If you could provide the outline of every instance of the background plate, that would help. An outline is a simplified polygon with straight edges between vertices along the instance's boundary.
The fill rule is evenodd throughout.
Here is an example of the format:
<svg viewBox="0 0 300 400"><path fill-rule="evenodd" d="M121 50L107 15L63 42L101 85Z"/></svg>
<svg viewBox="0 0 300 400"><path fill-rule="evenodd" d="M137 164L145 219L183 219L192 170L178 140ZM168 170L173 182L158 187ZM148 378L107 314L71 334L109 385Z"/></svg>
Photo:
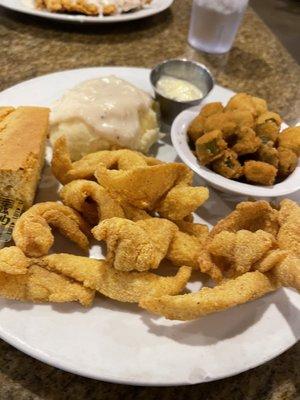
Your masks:
<svg viewBox="0 0 300 400"><path fill-rule="evenodd" d="M141 10L126 13L119 15L101 17L80 15L75 15L64 13L51 13L46 11L34 9L33 0L0 0L0 6L4 7L11 10L35 16L47 18L59 21L78 23L108 23L121 22L140 19L157 14L165 10L171 6L174 0L152 0L152 4Z"/></svg>
<svg viewBox="0 0 300 400"><path fill-rule="evenodd" d="M205 382L230 376L257 366L280 354L291 346L300 338L300 296L294 290L282 289L259 300L191 322L173 322L148 314L134 305L123 304L99 296L93 308L86 310L76 304L38 305L0 300L0 336L18 349L42 361L67 371L101 380L138 385L175 385ZM136 68L112 68L106 67L75 70L55 73L24 82L0 93L0 105L49 105L67 89L84 80L113 73L150 92L149 70ZM210 199L200 210L199 220L212 224L232 210L236 203L244 199L218 193L210 188ZM37 200L56 199L57 183L51 175L47 164L44 171ZM168 142L170 137L166 136L166 141L159 144L155 150L158 158L168 161L178 160L174 149ZM216 85L208 100L227 101L233 92ZM80 253L62 238L57 238L54 251ZM94 258L102 255L100 246L94 245L90 253ZM201 286L201 282L191 282L189 289L196 290ZM51 156L49 147L46 160L48 164Z"/></svg>

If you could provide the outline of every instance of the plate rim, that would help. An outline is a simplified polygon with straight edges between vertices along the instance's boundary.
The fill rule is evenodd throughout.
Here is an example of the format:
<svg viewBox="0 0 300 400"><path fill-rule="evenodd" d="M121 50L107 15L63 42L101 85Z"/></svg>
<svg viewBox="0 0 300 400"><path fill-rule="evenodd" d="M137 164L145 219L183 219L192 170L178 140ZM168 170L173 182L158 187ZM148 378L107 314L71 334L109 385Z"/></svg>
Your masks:
<svg viewBox="0 0 300 400"><path fill-rule="evenodd" d="M217 381L240 375L245 372L250 371L261 366L278 357L293 347L298 341L296 337L294 342L289 344L288 347L281 348L275 356L265 357L262 361L257 364L242 368L239 372L227 374L225 373L213 378L210 378L197 382L180 381L175 383L173 382L162 383L162 382L155 383L139 381L138 382L125 380L115 377L102 377L101 379L92 373L81 372L72 367L65 367L59 362L55 361L51 362L51 357L48 356L48 361L45 355L36 351L34 354L34 349L30 346L17 339L14 339L11 335L3 333L0 325L0 338L10 345L28 356L49 366L57 368L65 372L74 374L74 375L108 383L132 386L145 387L167 387L190 386ZM278 290L291 290L293 289L282 288Z"/></svg>
<svg viewBox="0 0 300 400"><path fill-rule="evenodd" d="M125 379L121 379L117 377L104 376L102 371L101 376L79 370L72 367L62 365L60 361L53 360L52 356L39 351L32 346L10 334L0 326L0 338L9 344L31 357L51 366L76 375L101 381L127 385L142 386L147 386L151 387L156 386L161 387L174 386L191 385L209 382L231 377L255 368L279 356L298 342L297 337L290 338L288 341L288 346L283 343L276 353L263 358L260 362L253 362L249 367L249 364L243 368L240 368L238 372L227 373L216 375L213 377L203 378L196 382L182 381L178 380L177 382L145 382L137 378L137 381ZM150 68L121 66L106 66L103 67L79 68L53 72L46 74L20 82L0 92L0 95L5 95L5 91L16 90L21 85L30 83L32 81L43 79L48 76L58 74L85 70L98 71L112 69L119 70L141 70L148 74L150 70ZM292 289L280 289L288 292Z"/></svg>
<svg viewBox="0 0 300 400"><path fill-rule="evenodd" d="M145 11L149 11L141 15L135 15L142 10L137 11L130 14L122 14L113 16L99 17L95 16L77 15L69 15L66 13L54 13L31 9L25 5L23 10L17 6L6 4L4 0L0 0L0 7L15 12L39 18L45 18L52 21L60 22L64 23L83 24L102 24L119 23L139 20L156 15L166 10L171 7L175 0L165 0L166 3L163 7L155 9L144 9ZM16 0L21 3L23 0Z"/></svg>

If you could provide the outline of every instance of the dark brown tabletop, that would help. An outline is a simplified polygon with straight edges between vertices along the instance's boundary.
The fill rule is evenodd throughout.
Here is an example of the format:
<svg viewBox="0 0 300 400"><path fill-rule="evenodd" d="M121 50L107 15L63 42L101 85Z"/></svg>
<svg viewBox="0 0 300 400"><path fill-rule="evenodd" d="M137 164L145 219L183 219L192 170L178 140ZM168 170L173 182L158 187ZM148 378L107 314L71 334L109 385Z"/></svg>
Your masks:
<svg viewBox="0 0 300 400"><path fill-rule="evenodd" d="M58 23L5 11L0 8L0 91L24 80L51 72L74 68L97 66L136 66L151 67L164 59L184 56L204 63L211 69L218 83L235 91L244 91L266 98L271 109L280 112L287 122L292 123L299 119L300 103L300 70L297 64L266 26L250 8L247 12L231 52L225 56L212 56L198 53L186 44L191 0L175 0L172 8L158 15L139 21L105 26L93 25L86 26ZM300 398L299 386L300 382L300 347L299 343L282 355L260 367L231 378L216 382L187 387L171 388L144 388L97 382L55 369L31 358L0 340L0 400L11 400L72 399L76 400L109 399L143 399L148 400L182 399L215 400L290 400Z"/></svg>

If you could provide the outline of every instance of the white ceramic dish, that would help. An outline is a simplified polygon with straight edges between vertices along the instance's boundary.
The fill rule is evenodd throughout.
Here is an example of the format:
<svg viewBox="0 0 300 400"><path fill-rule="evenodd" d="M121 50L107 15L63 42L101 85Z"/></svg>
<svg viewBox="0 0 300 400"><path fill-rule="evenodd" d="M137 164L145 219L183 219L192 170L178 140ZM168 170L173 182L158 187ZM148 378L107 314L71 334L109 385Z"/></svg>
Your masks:
<svg viewBox="0 0 300 400"><path fill-rule="evenodd" d="M77 23L114 23L140 19L157 14L165 10L171 6L174 0L153 0L151 4L143 9L118 15L108 16L95 16L75 15L64 13L53 13L42 10L37 10L34 6L34 0L0 0L0 6L4 7L11 10L31 15L59 21Z"/></svg>
<svg viewBox="0 0 300 400"><path fill-rule="evenodd" d="M300 296L294 290L282 289L256 301L188 323L170 321L148 314L134 305L119 303L99 296L93 307L87 310L76 304L34 304L0 300L0 337L22 351L46 363L77 374L101 380L138 385L179 385L205 382L227 377L255 367L275 357L297 342L300 336ZM150 92L149 70L134 68L112 68L106 67L75 70L56 73L36 78L19 84L0 93L0 105L49 105L67 89L84 80L110 74L115 74ZM197 219L212 224L232 210L238 199L224 196L210 189L210 199L200 210L202 218ZM39 188L37 200L57 199L57 182L50 173L49 164L51 152L48 147L47 162ZM173 147L162 141L156 149L158 158L167 161L174 161L178 157ZM66 240L57 238L54 252L79 252ZM103 258L101 247L94 245L89 254L95 258ZM229 92L219 87L214 94L222 100ZM198 290L202 282L193 282L188 285L191 290Z"/></svg>
<svg viewBox="0 0 300 400"><path fill-rule="evenodd" d="M298 161L298 165L293 173L283 181L272 186L262 186L243 183L228 179L218 174L206 167L201 165L190 149L187 139L187 129L191 122L198 114L201 107L197 106L184 111L177 116L172 125L171 132L171 136L172 142L181 160L185 163L197 174L215 188L224 192L229 192L245 196L272 198L275 197L288 195L297 192L300 188L300 161ZM228 90L223 91L223 95L219 97L219 89L218 85L205 100L202 106L207 103L214 101L222 101L224 105L234 93ZM282 124L282 128L286 128L287 124Z"/></svg>

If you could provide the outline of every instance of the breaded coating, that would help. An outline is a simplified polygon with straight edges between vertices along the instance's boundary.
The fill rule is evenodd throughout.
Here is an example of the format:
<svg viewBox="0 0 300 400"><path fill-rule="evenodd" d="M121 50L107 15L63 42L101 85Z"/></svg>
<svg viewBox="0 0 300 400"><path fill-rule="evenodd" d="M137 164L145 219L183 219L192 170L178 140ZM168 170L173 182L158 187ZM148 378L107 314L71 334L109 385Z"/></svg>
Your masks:
<svg viewBox="0 0 300 400"><path fill-rule="evenodd" d="M148 219L152 218L152 216L144 210L142 210L129 204L125 202L122 202L121 205L126 219L128 219L134 222L136 222L140 220Z"/></svg>
<svg viewBox="0 0 300 400"><path fill-rule="evenodd" d="M205 119L204 124L204 132L207 133L217 130L222 132L224 138L228 136L229 136L235 132L237 128L237 124L234 119L233 119L226 113L218 113L220 114L215 114L211 115Z"/></svg>
<svg viewBox="0 0 300 400"><path fill-rule="evenodd" d="M200 137L204 134L204 126L205 118L201 113L195 117L189 126L187 132L188 137L194 142Z"/></svg>
<svg viewBox="0 0 300 400"><path fill-rule="evenodd" d="M282 147L289 149L296 153L299 158L300 154L300 126L296 126L298 127L290 127L283 130L279 135L278 142L279 142L279 146Z"/></svg>
<svg viewBox="0 0 300 400"><path fill-rule="evenodd" d="M82 282L85 287L91 288L112 299L124 302L137 303L144 295L155 296L160 296L166 294L174 295L180 293L185 287L191 275L191 269L187 267L181 267L175 276L164 277L148 272L127 272L119 271L108 266L104 260L98 260L66 254L53 254L37 260L37 262L45 268L61 273L79 282Z"/></svg>
<svg viewBox="0 0 300 400"><path fill-rule="evenodd" d="M242 202L237 205L236 209L215 225L211 232L212 237L222 231L236 232L240 230L248 230L254 232L258 230L263 230L271 234L276 237L279 228L278 217L278 211L272 208L268 202L260 200L262 201L248 202Z"/></svg>
<svg viewBox="0 0 300 400"><path fill-rule="evenodd" d="M288 199L284 199L280 204L279 216L279 220L280 228L277 237L278 244L281 250L289 250L293 252L296 256L300 257L300 208L298 204Z"/></svg>
<svg viewBox="0 0 300 400"><path fill-rule="evenodd" d="M255 130L257 134L260 138L263 144L264 143L265 144L270 141L274 144L277 140L282 120L279 114L273 112L267 111L259 116L256 121L256 125Z"/></svg>
<svg viewBox="0 0 300 400"><path fill-rule="evenodd" d="M236 124L236 128L240 128L244 127L253 128L254 126L254 120L253 116L251 112L246 110L233 110L231 111L227 111L226 110L225 115Z"/></svg>
<svg viewBox="0 0 300 400"><path fill-rule="evenodd" d="M209 103L202 108L199 114L191 123L188 128L187 133L190 139L194 142L201 136L204 134L204 125L205 119L211 115L220 113L223 111L223 107L222 103L218 102L212 102L214 103Z"/></svg>
<svg viewBox="0 0 300 400"><path fill-rule="evenodd" d="M228 149L224 151L223 155L212 163L212 169L217 173L227 178L232 179L237 179L243 175L243 168L238 160L237 154L233 151Z"/></svg>
<svg viewBox="0 0 300 400"><path fill-rule="evenodd" d="M261 230L254 232L244 230L240 230L235 233L231 232L223 231L214 236L207 246L207 250L216 261L216 265L220 270L225 272L227 268L234 272L234 275L240 275L250 271L254 264L263 258L266 253L275 245L275 239L271 234ZM199 257L200 271L205 272L201 268L201 257Z"/></svg>
<svg viewBox="0 0 300 400"><path fill-rule="evenodd" d="M279 160L279 156L278 151L277 149L273 147L272 142L267 142L266 144L262 144L259 148L257 154L258 160L272 165L276 168L278 168Z"/></svg>
<svg viewBox="0 0 300 400"><path fill-rule="evenodd" d="M198 268L198 258L201 251L207 238L207 235L197 236L193 236L183 232L179 231L175 233L175 234L170 244L166 258L171 261L174 265L178 266L182 265L186 265L196 269Z"/></svg>
<svg viewBox="0 0 300 400"><path fill-rule="evenodd" d="M29 266L29 261L22 251L18 247L13 246L7 247L0 250L0 272L3 272L7 274L11 274L15 275L22 274L26 274Z"/></svg>
<svg viewBox="0 0 300 400"><path fill-rule="evenodd" d="M226 143L223 139L222 132L219 130L213 130L201 136L196 142L196 154L199 160L202 165L206 165L217 159L221 157L227 147Z"/></svg>
<svg viewBox="0 0 300 400"><path fill-rule="evenodd" d="M275 249L276 250L271 250L267 252L263 259L258 262L255 264L253 269L257 270L261 272L266 272L270 270L279 264L288 256L289 252L285 250Z"/></svg>
<svg viewBox="0 0 300 400"><path fill-rule="evenodd" d="M95 182L86 180L75 180L66 185L60 190L59 194L63 203L81 213L88 221L92 225L97 225L99 222L110 218L117 217L124 218L124 213L122 208L118 201L104 188ZM88 218L91 214L90 210L92 206L96 207L96 214L97 218Z"/></svg>
<svg viewBox="0 0 300 400"><path fill-rule="evenodd" d="M166 218L172 220L182 220L187 216L192 213L199 207L207 200L209 196L209 192L207 188L203 187L196 187L181 185L177 185L169 191L165 197L161 202L156 209L162 218Z"/></svg>
<svg viewBox="0 0 300 400"><path fill-rule="evenodd" d="M148 157L138 152L126 149L112 151L108 150L100 151L86 155L79 160L72 163L67 143L66 138L63 136L55 141L53 148L53 154L51 166L53 175L63 184L66 184L77 179L92 179L97 168L101 164L105 165L108 168L125 169L125 170L148 165L150 166L162 164L162 162L152 157Z"/></svg>
<svg viewBox="0 0 300 400"><path fill-rule="evenodd" d="M0 272L0 297L10 299L26 301L41 302L64 302L77 301L84 306L89 306L92 304L94 297L94 291L83 287L81 284L77 283L62 275L46 270L33 262L26 274L13 275Z"/></svg>
<svg viewBox="0 0 300 400"><path fill-rule="evenodd" d="M221 102L211 102L213 103L209 103L203 106L199 114L206 118L210 116L211 115L218 114L222 112L223 112L224 108Z"/></svg>
<svg viewBox="0 0 300 400"><path fill-rule="evenodd" d="M95 175L100 185L112 192L116 193L122 200L138 208L149 210L153 209L158 201L175 185L184 179L190 172L188 168L183 164L177 163L170 163L153 166L140 167L130 170L109 170L103 166L99 166L96 171Z"/></svg>
<svg viewBox="0 0 300 400"><path fill-rule="evenodd" d="M235 133L236 138L236 142L232 147L232 151L233 151L240 156L243 155L251 153L255 153L259 148L261 144L261 139L256 136L255 132L252 128L242 126L244 127L239 128Z"/></svg>
<svg viewBox="0 0 300 400"><path fill-rule="evenodd" d="M137 222L133 222L125 219L117 218L111 218L100 223L97 227L93 228L92 233L97 240L104 240L107 244L107 253L106 260L109 266L113 266L116 270L127 271L135 270L140 271L145 271L158 268L161 261L165 256L167 252L174 233L179 228L167 220L157 218L142 220Z"/></svg>
<svg viewBox="0 0 300 400"><path fill-rule="evenodd" d="M218 266L212 256L209 252L205 246L198 255L198 266L201 272L205 274L209 275L212 280L217 283L221 283L224 278L224 274L223 276L224 271ZM235 272L230 268L228 268L227 272L226 270L226 275L232 275L232 272ZM207 244L211 241L209 240L208 239Z"/></svg>
<svg viewBox="0 0 300 400"><path fill-rule="evenodd" d="M182 232L186 233L190 235L195 236L199 238L204 242L207 238L209 233L208 226L203 224L195 223L184 220L179 220L181 221L174 221L174 222Z"/></svg>
<svg viewBox="0 0 300 400"><path fill-rule="evenodd" d="M209 132L214 130L218 130L222 131L224 139L230 138L230 136L234 134L243 127L254 128L254 119L250 111L244 110L233 110L231 111L227 111L220 113L211 115L207 117L203 124L205 132Z"/></svg>
<svg viewBox="0 0 300 400"><path fill-rule="evenodd" d="M260 272L256 271L247 273L213 288L201 288L200 292L174 296L167 295L160 297L146 297L140 301L139 305L144 309L172 320L192 320L212 313L217 312L257 299L270 292L276 289L277 285L272 280Z"/></svg>
<svg viewBox="0 0 300 400"><path fill-rule="evenodd" d="M250 112L254 116L252 117L257 117L267 111L267 104L265 100L257 97L255 97L245 93L238 93L231 98L227 104L225 108L225 111L231 110L246 110Z"/></svg>
<svg viewBox="0 0 300 400"><path fill-rule="evenodd" d="M272 165L268 164L264 162L251 160L252 161L246 161L244 165L244 174L247 181L261 185L270 186L274 184L277 173L277 169Z"/></svg>
<svg viewBox="0 0 300 400"><path fill-rule="evenodd" d="M279 160L278 168L278 172L281 177L285 177L291 174L295 169L298 163L298 159L297 154L293 151L287 148L282 147L278 147L277 152L278 150L278 162Z"/></svg>
<svg viewBox="0 0 300 400"><path fill-rule="evenodd" d="M276 279L282 286L290 287L294 288L300 292L300 260L299 256L291 254L286 257L269 272L269 276Z"/></svg>
<svg viewBox="0 0 300 400"><path fill-rule="evenodd" d="M60 233L78 245L82 249L87 251L89 247L89 243L86 235L90 232L85 222L77 212L70 208L62 204L54 202L46 202L36 204L26 211L17 221L12 234L14 240L16 244L27 256L38 257L47 254L54 242L54 238L50 226L58 229Z"/></svg>

